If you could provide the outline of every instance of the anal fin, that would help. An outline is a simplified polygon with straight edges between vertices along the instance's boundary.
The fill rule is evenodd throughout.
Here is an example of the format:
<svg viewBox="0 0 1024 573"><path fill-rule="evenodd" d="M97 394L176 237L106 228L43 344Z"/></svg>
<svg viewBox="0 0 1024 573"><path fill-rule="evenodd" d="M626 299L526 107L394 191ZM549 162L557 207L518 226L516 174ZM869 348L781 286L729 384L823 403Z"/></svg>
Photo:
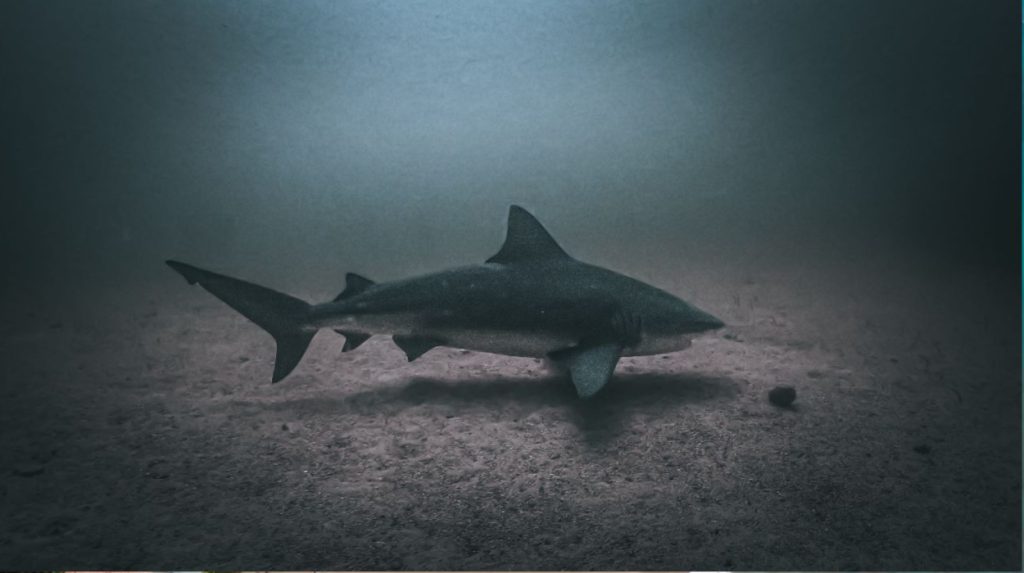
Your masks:
<svg viewBox="0 0 1024 573"><path fill-rule="evenodd" d="M409 362L413 361L428 351L437 346L443 345L444 341L436 338L412 335L394 335L392 338L398 347L405 352Z"/></svg>
<svg viewBox="0 0 1024 573"><path fill-rule="evenodd" d="M372 335L356 332L352 332L339 329L334 330L345 337L345 342L342 349L343 352L347 352L357 348L369 339Z"/></svg>
<svg viewBox="0 0 1024 573"><path fill-rule="evenodd" d="M548 356L556 362L567 367L579 397L588 398L597 393L610 379L621 354L622 346L616 342L606 342L598 344L585 344L552 352Z"/></svg>

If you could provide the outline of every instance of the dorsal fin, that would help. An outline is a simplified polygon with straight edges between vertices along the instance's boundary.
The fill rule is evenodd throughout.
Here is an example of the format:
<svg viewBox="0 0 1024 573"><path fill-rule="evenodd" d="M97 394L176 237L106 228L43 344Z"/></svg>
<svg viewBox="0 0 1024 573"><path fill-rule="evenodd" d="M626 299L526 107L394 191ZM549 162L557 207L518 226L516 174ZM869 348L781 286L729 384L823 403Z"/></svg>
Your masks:
<svg viewBox="0 0 1024 573"><path fill-rule="evenodd" d="M346 273L346 287L333 301L338 301L355 295L364 291L375 283L371 280L355 273Z"/></svg>
<svg viewBox="0 0 1024 573"><path fill-rule="evenodd" d="M505 241L499 252L486 261L503 264L548 259L571 258L557 243L536 218L520 206L514 205L510 207L508 219L508 228Z"/></svg>

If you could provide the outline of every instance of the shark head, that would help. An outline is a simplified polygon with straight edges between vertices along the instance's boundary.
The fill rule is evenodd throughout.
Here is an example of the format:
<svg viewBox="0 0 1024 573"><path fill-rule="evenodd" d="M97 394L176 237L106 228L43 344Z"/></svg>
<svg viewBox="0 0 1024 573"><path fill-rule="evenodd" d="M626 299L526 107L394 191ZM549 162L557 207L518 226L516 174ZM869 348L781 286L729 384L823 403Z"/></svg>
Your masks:
<svg viewBox="0 0 1024 573"><path fill-rule="evenodd" d="M662 303L660 312L648 319L651 324L649 334L654 336L693 335L722 328L726 325L719 319L708 313L694 306L679 299Z"/></svg>
<svg viewBox="0 0 1024 573"><path fill-rule="evenodd" d="M578 288L574 295L574 301L579 302L592 296L594 303L591 307L599 316L611 308L611 333L633 355L666 353L687 348L693 336L724 327L721 320L665 291L630 277L578 261L565 252L539 221L520 206L512 206L509 213L508 232L504 246L487 262L509 265L539 265L549 275L563 281L574 282ZM609 307L606 301L615 301Z"/></svg>
<svg viewBox="0 0 1024 573"><path fill-rule="evenodd" d="M721 320L707 312L666 292L648 285L633 290L631 306L636 310L640 326L634 350L635 353L646 354L670 352L687 348L694 336L719 329L726 326Z"/></svg>

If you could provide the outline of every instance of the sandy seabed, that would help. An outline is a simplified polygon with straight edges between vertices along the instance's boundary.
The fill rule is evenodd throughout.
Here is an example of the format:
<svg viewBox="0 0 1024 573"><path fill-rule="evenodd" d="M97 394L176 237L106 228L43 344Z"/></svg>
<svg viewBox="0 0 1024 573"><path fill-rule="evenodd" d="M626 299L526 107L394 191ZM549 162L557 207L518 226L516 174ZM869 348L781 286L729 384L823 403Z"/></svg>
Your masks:
<svg viewBox="0 0 1024 573"><path fill-rule="evenodd" d="M726 320L731 326L671 355L622 359L612 383L593 400L579 401L570 383L533 360L438 348L410 364L387 337L375 337L354 352L341 353L342 337L323 331L294 375L271 386L272 339L199 288L190 288L175 275L110 288L47 293L21 290L4 300L2 414L0 422L0 569L544 569L1020 570L1021 562L1020 290L1017 281L974 270L870 262L748 272L691 268L672 290ZM770 405L766 394L777 385L793 385L799 397L789 410Z"/></svg>

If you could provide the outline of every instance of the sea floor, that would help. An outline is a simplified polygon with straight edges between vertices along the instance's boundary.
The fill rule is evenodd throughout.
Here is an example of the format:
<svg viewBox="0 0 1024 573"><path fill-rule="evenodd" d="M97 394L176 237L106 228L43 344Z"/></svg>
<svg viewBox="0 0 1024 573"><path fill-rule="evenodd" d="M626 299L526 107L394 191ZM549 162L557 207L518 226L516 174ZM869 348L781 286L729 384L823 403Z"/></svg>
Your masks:
<svg viewBox="0 0 1024 573"><path fill-rule="evenodd" d="M1018 282L979 270L869 262L781 267L760 271L692 267L670 288L727 321L730 327L699 339L684 353L623 359L610 386L589 402L578 399L569 381L534 360L438 348L410 364L387 337L375 337L354 352L341 353L342 337L323 331L291 378L271 386L272 338L199 288L190 288L176 275L94 289L19 291L4 301L0 438L0 569L331 569L1019 570L1021 563L1020 292ZM766 397L778 385L794 386L798 398L791 408L776 407Z"/></svg>

